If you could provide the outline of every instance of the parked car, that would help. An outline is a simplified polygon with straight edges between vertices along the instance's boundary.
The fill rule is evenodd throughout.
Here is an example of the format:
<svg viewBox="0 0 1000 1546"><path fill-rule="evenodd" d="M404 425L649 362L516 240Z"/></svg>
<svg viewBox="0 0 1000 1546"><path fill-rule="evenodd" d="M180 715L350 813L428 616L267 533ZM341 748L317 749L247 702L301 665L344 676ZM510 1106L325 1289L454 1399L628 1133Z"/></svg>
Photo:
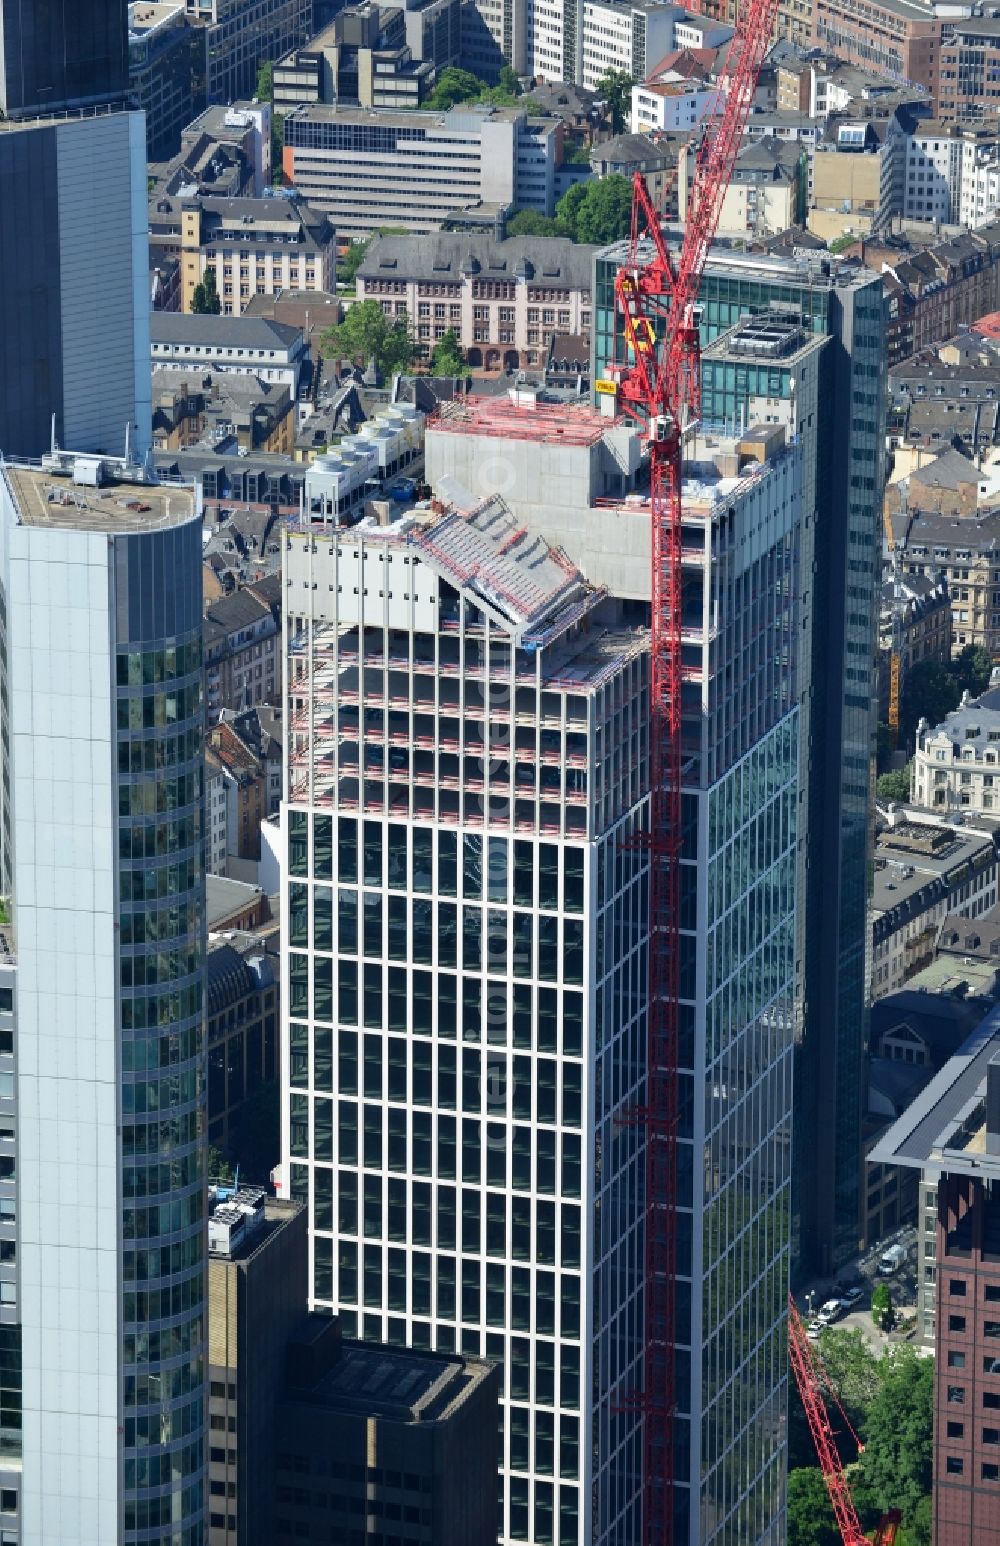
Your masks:
<svg viewBox="0 0 1000 1546"><path fill-rule="evenodd" d="M855 1284L845 1289L842 1294L841 1299L842 1304L848 1308L853 1307L862 1297L863 1290L860 1286Z"/></svg>
<svg viewBox="0 0 1000 1546"><path fill-rule="evenodd" d="M831 1298L822 1305L817 1315L817 1320L823 1325L829 1325L838 1319L843 1312L840 1299Z"/></svg>
<svg viewBox="0 0 1000 1546"><path fill-rule="evenodd" d="M817 1319L812 1321L807 1328L807 1335L808 1339L815 1341L819 1340L821 1332L824 1328L823 1323Z"/></svg>

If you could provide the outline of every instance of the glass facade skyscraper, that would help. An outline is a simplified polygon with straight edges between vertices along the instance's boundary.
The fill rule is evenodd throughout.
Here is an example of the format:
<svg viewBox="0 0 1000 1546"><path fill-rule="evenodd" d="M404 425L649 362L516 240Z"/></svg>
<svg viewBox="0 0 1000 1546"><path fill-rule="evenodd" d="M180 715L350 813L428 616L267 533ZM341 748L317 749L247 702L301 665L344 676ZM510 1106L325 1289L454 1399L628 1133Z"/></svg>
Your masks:
<svg viewBox="0 0 1000 1546"><path fill-rule="evenodd" d="M618 602L518 524L496 496L441 515L385 528L335 529L318 518L286 540L287 867L284 882L284 1184L310 1211L312 1294L365 1336L486 1354L503 1364L501 1540L576 1545L638 1540L641 1530L641 1422L631 1398L642 1382L643 1081L648 960L648 871L641 835L648 820L648 636L642 604ZM780 1538L784 1463L784 1298L788 1275L799 716L796 688L803 451L782 424L764 447L700 446L685 483L685 820L678 1317L677 1538L687 1543Z"/></svg>
<svg viewBox="0 0 1000 1546"><path fill-rule="evenodd" d="M205 1306L203 973L205 955L201 629L201 523L192 491L120 482L97 488L82 483L68 457L59 474L13 463L0 463L0 598L3 602L3 754L16 985L12 1080L0 1087L0 1105L17 1121L8 1168L0 1170L0 1234L13 1244L12 1298L0 1287L0 1303L15 1305L22 1346L23 1474L19 1513L21 1542L200 1546L204 1538L205 1392Z"/></svg>
<svg viewBox="0 0 1000 1546"><path fill-rule="evenodd" d="M885 403L885 305L881 279L868 270L822 257L797 258L712 253L699 290L703 347L746 316L796 318L808 331L829 339L820 364L821 411L815 423L815 504L804 516L812 524L813 567L803 586L805 640L802 682L808 726L802 745L804 905L797 962L796 1128L793 1221L794 1271L803 1275L833 1270L857 1250L859 1241L862 1074L867 1038L865 975L866 905L875 724L873 679L874 631L880 568ZM627 254L623 243L596 254L592 378L602 378L616 351L614 273ZM751 376L734 367L728 410L753 420Z"/></svg>

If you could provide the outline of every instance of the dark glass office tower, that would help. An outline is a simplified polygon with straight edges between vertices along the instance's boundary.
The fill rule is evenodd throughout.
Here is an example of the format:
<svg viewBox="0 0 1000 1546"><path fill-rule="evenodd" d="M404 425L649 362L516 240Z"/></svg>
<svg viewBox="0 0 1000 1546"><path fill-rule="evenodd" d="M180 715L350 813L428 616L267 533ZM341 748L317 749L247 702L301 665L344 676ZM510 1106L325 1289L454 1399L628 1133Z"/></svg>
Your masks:
<svg viewBox="0 0 1000 1546"><path fill-rule="evenodd" d="M812 573L804 575L804 617L810 619L803 657L813 665L803 674L804 721L801 822L805 830L804 919L798 941L793 1194L793 1274L833 1271L857 1250L859 1236L860 1121L867 1020L865 981L866 897L874 742L873 625L880 571L885 396L884 299L881 279L870 271L817 255L801 259L717 252L710 256L700 290L702 344L708 345L745 316L764 314L799 319L807 330L831 339L822 359L816 467ZM604 377L615 350L613 273L628 253L623 242L595 256L592 380ZM745 424L766 413L771 386L754 393L746 370L733 383Z"/></svg>
<svg viewBox="0 0 1000 1546"><path fill-rule="evenodd" d="M35 115L124 99L128 83L127 30L127 0L0 0L0 109L7 118Z"/></svg>
<svg viewBox="0 0 1000 1546"><path fill-rule="evenodd" d="M124 0L0 0L0 336L11 365L0 377L0 454L38 459L49 450L53 430L61 447L122 457L127 447L141 462L151 443L145 133L143 115L124 108L128 42ZM79 113L75 108L117 103L117 110Z"/></svg>

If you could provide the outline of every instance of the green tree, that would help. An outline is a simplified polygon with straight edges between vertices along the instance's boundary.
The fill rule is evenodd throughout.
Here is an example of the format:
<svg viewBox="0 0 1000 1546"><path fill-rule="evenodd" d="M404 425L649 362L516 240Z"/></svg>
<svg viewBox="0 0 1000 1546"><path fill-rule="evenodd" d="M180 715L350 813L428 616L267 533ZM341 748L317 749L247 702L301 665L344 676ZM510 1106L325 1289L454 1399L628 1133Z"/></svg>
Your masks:
<svg viewBox="0 0 1000 1546"><path fill-rule="evenodd" d="M576 240L581 243L604 244L626 236L631 229L632 188L629 179L616 174L584 183L584 196L577 213Z"/></svg>
<svg viewBox="0 0 1000 1546"><path fill-rule="evenodd" d="M351 286L355 284L358 270L370 244L370 240L361 241L351 240L343 256L338 258L336 272L338 281L346 286Z"/></svg>
<svg viewBox="0 0 1000 1546"><path fill-rule="evenodd" d="M521 235L552 236L564 234L555 218L544 216L533 210L521 210L516 212L506 221L506 231L509 236Z"/></svg>
<svg viewBox="0 0 1000 1546"><path fill-rule="evenodd" d="M626 71L608 69L597 81L595 87L597 94L607 102L610 115L613 132L617 134L623 132L631 116L631 93L635 82L633 77Z"/></svg>
<svg viewBox="0 0 1000 1546"><path fill-rule="evenodd" d="M255 93L256 99L260 102L268 102L271 107L271 144L272 182L277 185L283 184L284 115L275 111L274 102L274 66L272 61L264 61L259 65Z"/></svg>
<svg viewBox="0 0 1000 1546"><path fill-rule="evenodd" d="M631 226L632 188L629 179L617 173L606 177L592 179L572 185L560 200L556 208L556 221L561 233L580 243L605 244L626 236Z"/></svg>
<svg viewBox="0 0 1000 1546"><path fill-rule="evenodd" d="M454 66L447 66L440 74L434 87L425 100L424 106L437 111L446 111L456 104L479 101L489 89L486 83L470 71Z"/></svg>
<svg viewBox="0 0 1000 1546"><path fill-rule="evenodd" d="M520 97L522 88L518 76L510 65L506 64L500 69L498 83L500 90L513 98Z"/></svg>
<svg viewBox="0 0 1000 1546"><path fill-rule="evenodd" d="M233 1167L229 1159L223 1151L215 1145L209 1144L207 1154L207 1173L209 1181L226 1184L231 1183L234 1177Z"/></svg>
<svg viewBox="0 0 1000 1546"><path fill-rule="evenodd" d="M900 1507L906 1528L922 1530L927 1516L923 1500L931 1491L934 1360L920 1356L914 1349L905 1346L891 1353L880 1389L870 1407L864 1427L865 1448L861 1457L861 1472L880 1509Z"/></svg>
<svg viewBox="0 0 1000 1546"><path fill-rule="evenodd" d="M449 328L435 346L430 357L430 370L433 375L441 377L452 377L465 376L467 367L461 349L457 332L454 328Z"/></svg>
<svg viewBox="0 0 1000 1546"><path fill-rule="evenodd" d="M959 654L950 664L950 668L956 679L961 690L967 690L975 698L989 687L994 663L990 654L983 646L971 644L964 647Z"/></svg>
<svg viewBox="0 0 1000 1546"><path fill-rule="evenodd" d="M904 769L894 769L881 774L877 780L876 787L878 795L883 798L903 803L909 802L910 796L912 763L908 763Z"/></svg>
<svg viewBox="0 0 1000 1546"><path fill-rule="evenodd" d="M815 1466L794 1469L788 1475L787 1504L788 1546L841 1546L841 1540L821 1470Z"/></svg>
<svg viewBox="0 0 1000 1546"><path fill-rule="evenodd" d="M221 300L218 294L215 273L213 267L207 267L203 279L195 286L192 296L192 313L207 315L212 314L217 315L221 313Z"/></svg>
<svg viewBox="0 0 1000 1546"><path fill-rule="evenodd" d="M884 1283L878 1283L873 1290L871 1300L871 1314L874 1325L881 1330L887 1330L891 1328L893 1317L892 1297L888 1285Z"/></svg>
<svg viewBox="0 0 1000 1546"><path fill-rule="evenodd" d="M885 1361L876 1354L867 1338L860 1329L827 1328L821 1333L820 1354L831 1383L856 1429L860 1427L868 1410L880 1391L885 1370Z"/></svg>
<svg viewBox="0 0 1000 1546"><path fill-rule="evenodd" d="M404 370L412 364L416 351L408 317L389 320L376 300L368 300L350 306L343 321L325 332L320 340L324 358L349 358L367 365L373 359L379 373L385 376Z"/></svg>
<svg viewBox="0 0 1000 1546"><path fill-rule="evenodd" d="M571 185L557 203L555 211L555 221L557 233L568 237L574 241L578 240L576 228L580 208L585 196L587 182L579 182Z"/></svg>
<svg viewBox="0 0 1000 1546"><path fill-rule="evenodd" d="M925 1495L919 1499L909 1518L906 1533L906 1546L931 1546L933 1526L933 1508L931 1495Z"/></svg>
<svg viewBox="0 0 1000 1546"><path fill-rule="evenodd" d="M961 696L961 690L954 674L942 663L932 660L922 660L913 665L905 679L900 712L901 728L905 734L907 744L912 742L917 723L921 717L926 717L932 727L937 725L957 706Z"/></svg>

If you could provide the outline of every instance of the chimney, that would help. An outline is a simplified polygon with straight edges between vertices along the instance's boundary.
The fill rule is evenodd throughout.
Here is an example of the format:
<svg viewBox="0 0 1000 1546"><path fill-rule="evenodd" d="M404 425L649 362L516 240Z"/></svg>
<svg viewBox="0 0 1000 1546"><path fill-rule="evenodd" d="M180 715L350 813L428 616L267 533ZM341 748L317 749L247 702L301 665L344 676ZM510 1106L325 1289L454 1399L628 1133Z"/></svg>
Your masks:
<svg viewBox="0 0 1000 1546"><path fill-rule="evenodd" d="M993 1155L1000 1155L1000 1053L995 1053L987 1067L986 1106L986 1127L985 1144L986 1152Z"/></svg>

